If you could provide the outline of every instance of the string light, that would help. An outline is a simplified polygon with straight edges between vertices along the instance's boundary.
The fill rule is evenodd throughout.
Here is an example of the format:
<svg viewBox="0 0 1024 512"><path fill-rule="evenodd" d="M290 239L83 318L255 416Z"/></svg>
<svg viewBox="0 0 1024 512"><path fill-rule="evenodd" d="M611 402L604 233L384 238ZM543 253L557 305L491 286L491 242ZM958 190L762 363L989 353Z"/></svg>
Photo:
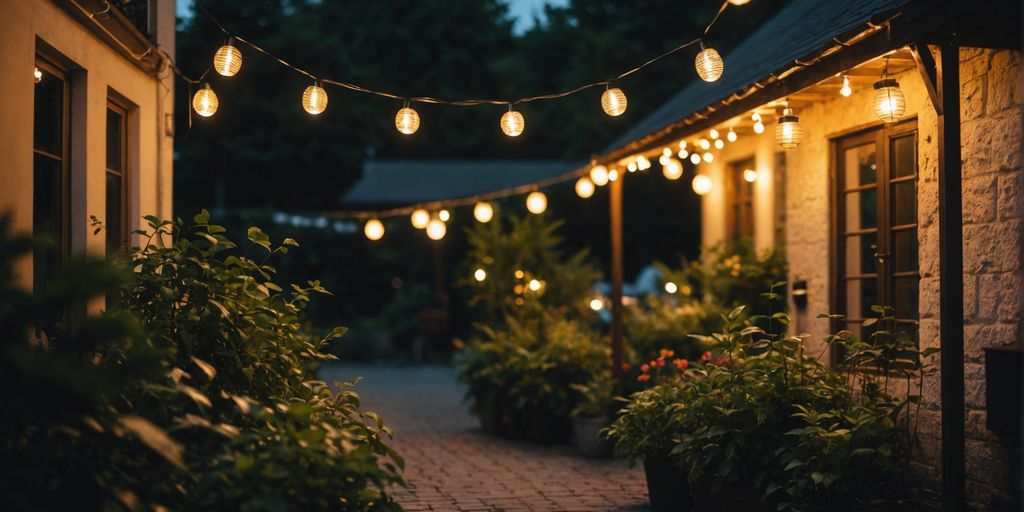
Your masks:
<svg viewBox="0 0 1024 512"><path fill-rule="evenodd" d="M746 182L751 183L755 182L758 178L758 174L756 170L750 169L748 168L743 171L743 178Z"/></svg>
<svg viewBox="0 0 1024 512"><path fill-rule="evenodd" d="M477 268L474 272L474 276L475 280L479 282L483 282L486 279L487 275L486 271L482 268Z"/></svg>
<svg viewBox="0 0 1024 512"><path fill-rule="evenodd" d="M757 112L753 112L751 116L752 121L754 121L753 128L754 132L758 134L762 134L765 130L765 126L763 123L761 115Z"/></svg>
<svg viewBox="0 0 1024 512"><path fill-rule="evenodd" d="M673 158L669 158L662 168L664 177L670 180L678 180L683 174L682 164L677 160Z"/></svg>
<svg viewBox="0 0 1024 512"><path fill-rule="evenodd" d="M724 148L724 141L721 139L716 139L714 142L714 146L715 148L720 150Z"/></svg>
<svg viewBox="0 0 1024 512"><path fill-rule="evenodd" d="M803 131L799 124L799 118L792 114L792 110L787 106L784 110L776 128L776 139L778 144L784 149L792 149L798 147L802 139Z"/></svg>
<svg viewBox="0 0 1024 512"><path fill-rule="evenodd" d="M401 133L406 135L410 135L416 132L420 125L420 118L416 110L410 107L410 103L406 101L403 107L396 113L395 122L396 129Z"/></svg>
<svg viewBox="0 0 1024 512"><path fill-rule="evenodd" d="M525 121L523 115L519 112L514 110L511 104L508 106L509 110L502 115L500 122L501 128L505 135L511 137L517 137L523 133L525 126Z"/></svg>
<svg viewBox="0 0 1024 512"><path fill-rule="evenodd" d="M438 212L438 217L441 221L446 222L450 221L451 215L450 211L446 209L443 209Z"/></svg>
<svg viewBox="0 0 1024 512"><path fill-rule="evenodd" d="M595 191L595 186L589 177L583 176L578 179L575 184L575 191L578 196L585 199L592 197Z"/></svg>
<svg viewBox="0 0 1024 512"><path fill-rule="evenodd" d="M589 303L589 307L594 311L599 311L603 309L604 305L604 301L597 298L593 298Z"/></svg>
<svg viewBox="0 0 1024 512"><path fill-rule="evenodd" d="M689 152L685 149L680 149L677 155L680 159L685 159L689 156Z"/></svg>
<svg viewBox="0 0 1024 512"><path fill-rule="evenodd" d="M40 83L42 80L43 74L41 70L37 67L35 67L33 72L34 80L36 84Z"/></svg>
<svg viewBox="0 0 1024 512"><path fill-rule="evenodd" d="M383 237L385 230L383 223L378 219L374 218L367 221L364 227L364 235L370 240L375 241L379 240Z"/></svg>
<svg viewBox="0 0 1024 512"><path fill-rule="evenodd" d="M631 161L627 164L627 168L628 172L632 173L636 171L637 171L637 165L636 161Z"/></svg>
<svg viewBox="0 0 1024 512"><path fill-rule="evenodd" d="M446 233L446 224L438 218L431 218L426 226L426 232L429 239L437 241L443 239Z"/></svg>
<svg viewBox="0 0 1024 512"><path fill-rule="evenodd" d="M702 196L706 195L712 190L712 182L710 178L703 174L697 174L693 179L691 184L692 188L697 195Z"/></svg>
<svg viewBox="0 0 1024 512"><path fill-rule="evenodd" d="M613 168L608 171L608 179L611 183L612 182L616 181L620 176L620 174L618 170Z"/></svg>
<svg viewBox="0 0 1024 512"><path fill-rule="evenodd" d="M710 141L706 140L708 139L701 138L698 142L698 144L701 149L706 151L706 150L710 149L711 145Z"/></svg>
<svg viewBox="0 0 1024 512"><path fill-rule="evenodd" d="M607 115L615 117L624 113L627 108L627 98L623 91L618 87L610 87L610 83L606 88L601 97L601 104L602 108Z"/></svg>
<svg viewBox="0 0 1024 512"><path fill-rule="evenodd" d="M427 227L430 220L430 216L428 212L424 209L416 209L411 213L410 219L412 226L417 229L424 229Z"/></svg>
<svg viewBox="0 0 1024 512"><path fill-rule="evenodd" d="M514 277L517 279L522 279L526 276L524 271L520 269L516 269L514 272Z"/></svg>
<svg viewBox="0 0 1024 512"><path fill-rule="evenodd" d="M219 104L217 96L208 83L204 83L203 87L196 92L193 98L192 105L195 112L202 117L209 117L215 114L218 108Z"/></svg>
<svg viewBox="0 0 1024 512"><path fill-rule="evenodd" d="M678 146L680 150L687 149L688 145L687 141L685 140L681 140L678 144Z"/></svg>
<svg viewBox="0 0 1024 512"><path fill-rule="evenodd" d="M720 55L714 48L704 47L704 42L700 41L702 49L697 55L695 59L695 65L697 72L701 79L707 82L712 82L716 81L722 76L724 69L724 63Z"/></svg>
<svg viewBox="0 0 1024 512"><path fill-rule="evenodd" d="M675 294L678 290L678 286L673 282L669 281L664 284L664 288L667 293L671 294Z"/></svg>
<svg viewBox="0 0 1024 512"><path fill-rule="evenodd" d="M225 77L231 77L237 74L240 70L243 61L241 52L235 45L235 38L229 38L215 53L213 61L213 66L216 72Z"/></svg>
<svg viewBox="0 0 1024 512"><path fill-rule="evenodd" d="M705 152L704 154L703 152L702 158L705 163L710 163L714 160L714 156L713 153L709 152Z"/></svg>
<svg viewBox="0 0 1024 512"><path fill-rule="evenodd" d="M701 156L699 153L695 152L690 155L690 160L693 165L697 165L701 163Z"/></svg>
<svg viewBox="0 0 1024 512"><path fill-rule="evenodd" d="M641 155L637 157L637 164L638 170L643 171L649 170L652 164L645 156Z"/></svg>
<svg viewBox="0 0 1024 512"><path fill-rule="evenodd" d="M475 204L473 213L476 220L482 223L486 223L492 220L494 212L491 203L484 201L482 201Z"/></svg>
<svg viewBox="0 0 1024 512"><path fill-rule="evenodd" d="M547 199L545 194L539 191L534 191L529 194L526 199L526 206L529 211L534 214L541 214L547 209Z"/></svg>
<svg viewBox="0 0 1024 512"><path fill-rule="evenodd" d="M843 82L842 86L840 90L840 94L845 97L849 97L852 93L852 89L850 85L849 76L845 74L841 76L843 77Z"/></svg>
<svg viewBox="0 0 1024 512"><path fill-rule="evenodd" d="M728 0L729 3L735 6L740 6L748 4L751 0Z"/></svg>
<svg viewBox="0 0 1024 512"><path fill-rule="evenodd" d="M728 133L727 131L726 139L730 142L734 142L736 141L738 137L736 133L733 128L730 127Z"/></svg>
<svg viewBox="0 0 1024 512"><path fill-rule="evenodd" d="M709 131L709 135L712 140L716 140L718 139L720 135L717 129L713 128Z"/></svg>
<svg viewBox="0 0 1024 512"><path fill-rule="evenodd" d="M590 178L593 183L598 186L603 186L607 184L609 180L608 177L608 171L606 167L602 165L593 165L589 173Z"/></svg>
<svg viewBox="0 0 1024 512"><path fill-rule="evenodd" d="M302 98L302 105L305 111L312 115L317 115L323 113L326 109L328 102L327 92L322 88L318 80L305 89Z"/></svg>
<svg viewBox="0 0 1024 512"><path fill-rule="evenodd" d="M531 279L528 283L528 287L531 291L535 292L539 291L542 287L542 284L539 280L535 279Z"/></svg>

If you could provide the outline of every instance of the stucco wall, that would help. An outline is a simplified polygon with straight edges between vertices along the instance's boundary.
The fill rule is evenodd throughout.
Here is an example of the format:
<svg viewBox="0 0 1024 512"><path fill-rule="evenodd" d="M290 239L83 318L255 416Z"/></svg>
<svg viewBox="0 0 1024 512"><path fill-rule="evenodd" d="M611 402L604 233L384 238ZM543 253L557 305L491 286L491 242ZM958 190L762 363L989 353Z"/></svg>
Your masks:
<svg viewBox="0 0 1024 512"><path fill-rule="evenodd" d="M94 235L89 226L89 215L103 220L105 214L106 104L111 90L131 104L129 115L130 230L140 227L141 216L151 214L166 217L171 216L172 151L173 139L165 112L172 112L172 79L159 80L136 67L49 0L0 0L0 81L0 96L3 100L3 114L0 118L0 153L5 161L0 166L0 211L12 213L14 230L30 233L32 229L34 63L39 39L75 65L71 78L72 95L70 168L71 180L71 245L73 250L104 254L104 233ZM163 48L173 54L173 25L174 1L157 2L160 20L157 37ZM17 267L19 283L31 286L31 258L24 258Z"/></svg>

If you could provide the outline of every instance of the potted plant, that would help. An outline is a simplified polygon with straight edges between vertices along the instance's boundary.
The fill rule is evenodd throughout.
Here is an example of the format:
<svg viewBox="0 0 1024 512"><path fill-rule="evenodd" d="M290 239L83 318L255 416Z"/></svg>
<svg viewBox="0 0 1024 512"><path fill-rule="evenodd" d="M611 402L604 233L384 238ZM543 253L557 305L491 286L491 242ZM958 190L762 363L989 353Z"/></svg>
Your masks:
<svg viewBox="0 0 1024 512"><path fill-rule="evenodd" d="M614 380L607 370L596 374L588 384L574 384L573 387L582 397L580 402L573 411L573 427L577 448L585 457L596 458L607 458L611 456L612 450L611 444L606 437L602 435L602 431L611 425L611 412L614 405Z"/></svg>

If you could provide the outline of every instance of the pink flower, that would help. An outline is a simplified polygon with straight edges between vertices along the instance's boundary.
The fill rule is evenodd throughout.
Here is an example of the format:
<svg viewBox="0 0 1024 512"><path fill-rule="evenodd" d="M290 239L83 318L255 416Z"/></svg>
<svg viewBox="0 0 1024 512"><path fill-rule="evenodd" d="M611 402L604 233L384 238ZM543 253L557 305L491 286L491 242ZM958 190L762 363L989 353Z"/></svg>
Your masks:
<svg viewBox="0 0 1024 512"><path fill-rule="evenodd" d="M640 382L646 382L650 380L651 376L645 373L638 376L637 379Z"/></svg>
<svg viewBox="0 0 1024 512"><path fill-rule="evenodd" d="M683 371L687 369L689 364L688 360L680 358L681 359L676 359L672 362L676 367L678 370Z"/></svg>
<svg viewBox="0 0 1024 512"><path fill-rule="evenodd" d="M712 353L711 351L706 351L701 357L701 361L704 362L708 361L711 357Z"/></svg>
<svg viewBox="0 0 1024 512"><path fill-rule="evenodd" d="M660 367L664 367L665 365L665 360L660 358L659 358L657 362L657 366Z"/></svg>
<svg viewBox="0 0 1024 512"><path fill-rule="evenodd" d="M644 373L646 373L650 370L650 366L647 364L643 364L641 367L641 371Z"/></svg>

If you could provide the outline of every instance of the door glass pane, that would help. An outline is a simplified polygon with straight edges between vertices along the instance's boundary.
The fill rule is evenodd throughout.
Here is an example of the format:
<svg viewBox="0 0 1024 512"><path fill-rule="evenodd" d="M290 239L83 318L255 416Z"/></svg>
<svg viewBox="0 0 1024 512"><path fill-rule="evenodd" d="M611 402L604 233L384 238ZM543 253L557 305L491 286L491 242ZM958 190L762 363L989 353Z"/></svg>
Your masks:
<svg viewBox="0 0 1024 512"><path fill-rule="evenodd" d="M106 169L122 172L122 147L121 147L123 135L122 130L122 114L116 110L108 109L107 114L106 153Z"/></svg>
<svg viewBox="0 0 1024 512"><path fill-rule="evenodd" d="M912 229L894 232L892 236L893 241L891 258L894 272L905 272L916 271L918 268L918 247L917 230Z"/></svg>
<svg viewBox="0 0 1024 512"><path fill-rule="evenodd" d="M914 175L916 172L916 138L914 133L891 139L891 155L892 163L891 176L895 178Z"/></svg>
<svg viewBox="0 0 1024 512"><path fill-rule="evenodd" d="M846 264L845 275L857 275L875 273L876 269L877 235L873 233L861 235L855 235L846 237L846 253L845 251Z"/></svg>
<svg viewBox="0 0 1024 512"><path fill-rule="evenodd" d="M907 181L898 183L892 185L892 224L895 226L911 224L916 224L917 220L916 201L916 186L914 181Z"/></svg>
<svg viewBox="0 0 1024 512"><path fill-rule="evenodd" d="M34 148L58 156L63 156L64 92L65 82L60 78L39 67L42 74L41 81L35 85L34 112Z"/></svg>
<svg viewBox="0 0 1024 512"><path fill-rule="evenodd" d="M863 191L846 193L846 231L854 231L869 228L873 228L877 226L877 189L868 189Z"/></svg>
<svg viewBox="0 0 1024 512"><path fill-rule="evenodd" d="M847 189L863 185L876 183L877 177L876 145L873 142L845 150L843 154L845 174L844 182Z"/></svg>
<svg viewBox="0 0 1024 512"><path fill-rule="evenodd" d="M33 270L35 286L39 286L44 278L51 274L59 265L62 254L63 221L61 203L62 177L62 162L36 153L34 157L33 182L33 236L42 237L44 245L33 250Z"/></svg>
<svg viewBox="0 0 1024 512"><path fill-rule="evenodd" d="M110 256L120 249L123 243L122 234L122 176L107 172L106 177L106 231L107 253Z"/></svg>
<svg viewBox="0 0 1024 512"><path fill-rule="evenodd" d="M895 314L898 319L914 320L918 319L919 315L918 299L919 293L918 284L919 278L915 276L909 277L898 277L893 279L893 294Z"/></svg>
<svg viewBox="0 0 1024 512"><path fill-rule="evenodd" d="M879 304L878 293L877 278L868 278L864 279L852 279L847 281L846 292L846 311L843 313L849 318L870 318L876 315L871 310L871 306Z"/></svg>

